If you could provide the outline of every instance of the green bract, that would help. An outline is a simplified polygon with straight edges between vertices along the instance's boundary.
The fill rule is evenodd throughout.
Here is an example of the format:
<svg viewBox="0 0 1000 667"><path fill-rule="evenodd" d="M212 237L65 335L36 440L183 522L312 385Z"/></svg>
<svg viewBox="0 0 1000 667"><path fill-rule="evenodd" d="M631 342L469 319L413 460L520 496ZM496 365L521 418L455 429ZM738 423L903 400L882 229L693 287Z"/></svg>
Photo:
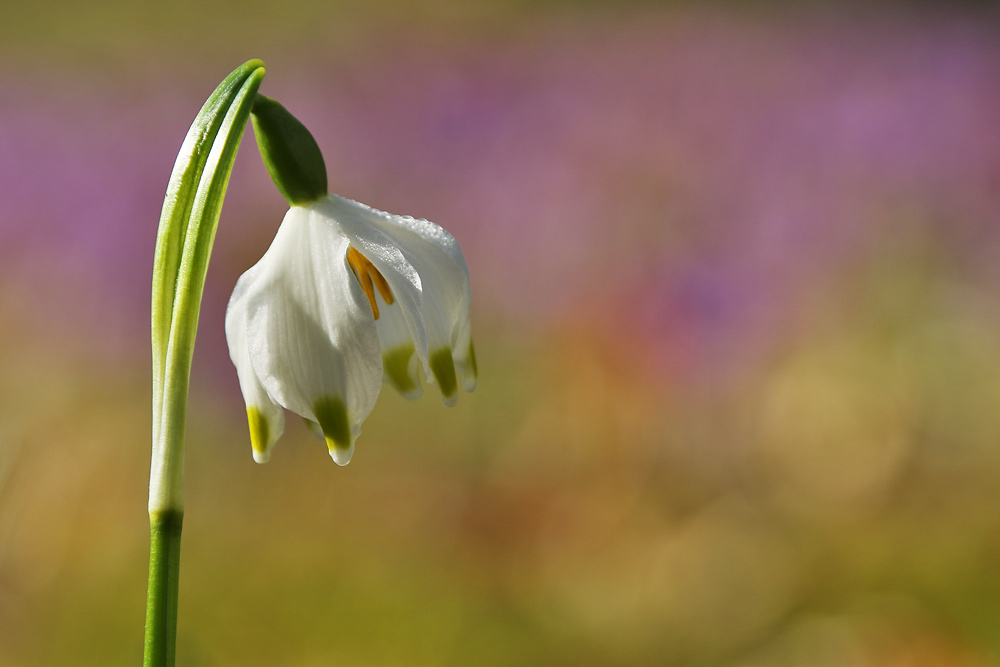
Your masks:
<svg viewBox="0 0 1000 667"><path fill-rule="evenodd" d="M265 165L276 186L288 203L293 206L310 203L324 197L328 192L326 168L321 151L307 128L275 100L258 94L252 110L252 122L258 146Z"/></svg>

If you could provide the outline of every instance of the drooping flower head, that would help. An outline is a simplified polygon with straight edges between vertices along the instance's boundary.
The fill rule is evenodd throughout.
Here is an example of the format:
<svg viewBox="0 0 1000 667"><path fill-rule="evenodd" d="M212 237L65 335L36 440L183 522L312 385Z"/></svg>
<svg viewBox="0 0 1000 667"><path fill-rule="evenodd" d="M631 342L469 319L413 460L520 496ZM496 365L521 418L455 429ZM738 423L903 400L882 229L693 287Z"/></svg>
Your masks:
<svg viewBox="0 0 1000 667"><path fill-rule="evenodd" d="M253 455L258 462L266 461L284 426L283 409L299 414L322 432L334 460L342 466L350 461L362 421L370 414L384 379L409 399L422 394L421 372L439 388L445 405L456 404L459 379L466 392L475 389L477 372L469 321L470 290L468 269L457 241L440 226L425 220L388 214L328 192L322 156L308 131L278 103L259 95L252 118L261 153L277 187L292 205L265 255L238 280L226 314L226 335L247 407Z"/></svg>

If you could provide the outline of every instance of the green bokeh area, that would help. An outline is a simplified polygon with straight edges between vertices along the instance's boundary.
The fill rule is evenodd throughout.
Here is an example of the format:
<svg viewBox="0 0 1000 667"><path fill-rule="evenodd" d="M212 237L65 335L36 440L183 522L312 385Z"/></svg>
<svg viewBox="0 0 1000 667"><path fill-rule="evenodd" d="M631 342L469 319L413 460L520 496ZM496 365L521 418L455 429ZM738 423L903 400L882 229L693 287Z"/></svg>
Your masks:
<svg viewBox="0 0 1000 667"><path fill-rule="evenodd" d="M717 3L442 2L406 3L4 3L0 9L0 431L0 665L135 665L141 660L148 552L147 499L150 427L149 289L156 222L178 145L208 92L241 61L261 57L269 69L260 92L277 99L308 126L325 154L331 190L382 209L435 220L456 235L470 267L479 387L447 409L426 377L421 400L407 402L387 383L346 467L292 414L268 464L252 462L245 408L222 333L226 302L237 278L265 252L285 211L248 134L237 158L208 275L191 388L177 665L637 665L744 667L1000 666L1000 83L1000 20L986 4L756 4L737 11Z"/></svg>

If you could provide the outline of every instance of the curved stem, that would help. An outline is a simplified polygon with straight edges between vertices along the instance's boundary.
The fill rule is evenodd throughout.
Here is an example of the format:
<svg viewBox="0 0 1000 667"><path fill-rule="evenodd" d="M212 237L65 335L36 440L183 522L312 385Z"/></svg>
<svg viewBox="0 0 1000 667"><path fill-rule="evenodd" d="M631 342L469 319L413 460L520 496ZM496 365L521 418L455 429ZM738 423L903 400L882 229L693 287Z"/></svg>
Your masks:
<svg viewBox="0 0 1000 667"><path fill-rule="evenodd" d="M254 59L237 68L213 92L194 121L179 152L167 191L160 220L154 263L152 301L153 401L153 429L149 505L151 536L144 667L174 667L178 598L180 543L183 514L183 471L185 422L191 365L205 278L223 201L238 146L264 73L263 63Z"/></svg>

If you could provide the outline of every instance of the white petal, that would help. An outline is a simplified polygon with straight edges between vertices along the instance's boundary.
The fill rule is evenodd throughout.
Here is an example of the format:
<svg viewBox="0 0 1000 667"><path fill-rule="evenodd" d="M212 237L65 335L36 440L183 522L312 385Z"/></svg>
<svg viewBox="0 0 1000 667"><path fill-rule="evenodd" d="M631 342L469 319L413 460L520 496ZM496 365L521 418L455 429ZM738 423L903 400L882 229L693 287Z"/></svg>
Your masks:
<svg viewBox="0 0 1000 667"><path fill-rule="evenodd" d="M342 465L348 461L361 424L373 408L381 384L382 370L379 340L368 301L345 261L349 241L336 222L303 207L293 207L287 214L269 250L258 263L259 273L246 294L247 336L251 362L263 387L276 403L322 425L335 460Z"/></svg>
<svg viewBox="0 0 1000 667"><path fill-rule="evenodd" d="M412 400L419 398L423 392L419 372L419 358L402 310L398 304L388 305L380 296L376 296L379 306L380 318L375 322L382 348L383 378L405 397Z"/></svg>
<svg viewBox="0 0 1000 667"><path fill-rule="evenodd" d="M409 284L419 286L419 317L412 312L412 297L398 300L408 323L417 319L422 321L427 339L427 348L415 338L417 353L424 365L425 372L439 384L445 405L453 405L457 399L455 369L463 373L463 386L468 392L475 388L475 363L472 354L469 320L470 287L468 270L460 248L451 235L439 226L428 221L385 213L335 195L324 200L331 215L344 222L345 231L386 278L396 297L396 283L405 290ZM419 278L419 283L399 279L406 271L415 270ZM381 249L388 243L396 247L402 256L402 261ZM398 271L400 275L395 282L391 276Z"/></svg>
<svg viewBox="0 0 1000 667"><path fill-rule="evenodd" d="M381 232L379 228L370 224L368 219L371 208L333 194L312 204L313 209L319 214L335 220L356 250L360 252L377 268L388 284L395 300L395 304L400 310L411 340L422 359L426 359L428 343L421 303L423 289L421 277L405 256L405 252L393 239Z"/></svg>
<svg viewBox="0 0 1000 667"><path fill-rule="evenodd" d="M248 287L254 280L257 270L253 267L241 276L232 295L227 309L225 325L227 340L232 361L236 367L241 389L246 403L253 455L258 464L268 460L271 449L284 430L284 412L270 397L260 382L251 364L246 332L246 298Z"/></svg>

